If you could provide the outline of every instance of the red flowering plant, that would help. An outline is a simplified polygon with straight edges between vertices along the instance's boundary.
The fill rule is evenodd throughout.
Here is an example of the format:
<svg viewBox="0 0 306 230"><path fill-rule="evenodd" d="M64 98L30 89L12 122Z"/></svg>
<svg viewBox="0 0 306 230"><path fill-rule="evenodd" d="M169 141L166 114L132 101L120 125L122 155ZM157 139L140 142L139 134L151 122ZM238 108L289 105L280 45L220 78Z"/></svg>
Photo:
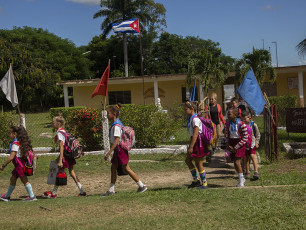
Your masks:
<svg viewBox="0 0 306 230"><path fill-rule="evenodd" d="M84 109L74 110L68 115L66 125L70 132L79 139L82 145L86 147L86 150L97 150L102 149L103 142L102 139L102 126L101 111L91 108L82 108Z"/></svg>

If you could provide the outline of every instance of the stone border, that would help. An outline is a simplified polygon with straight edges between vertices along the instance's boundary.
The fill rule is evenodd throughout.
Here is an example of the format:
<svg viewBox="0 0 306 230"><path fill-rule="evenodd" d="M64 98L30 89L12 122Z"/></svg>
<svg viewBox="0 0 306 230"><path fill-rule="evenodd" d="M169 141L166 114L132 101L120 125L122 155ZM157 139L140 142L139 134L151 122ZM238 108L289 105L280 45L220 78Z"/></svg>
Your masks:
<svg viewBox="0 0 306 230"><path fill-rule="evenodd" d="M159 153L170 154L174 154L174 155L182 153L187 153L187 145L176 145L172 146L162 146L155 148L146 148L138 149L136 148L129 151L129 154L155 154ZM85 155L105 155L104 150L99 150L101 151L95 151L85 152ZM50 156L57 155L60 153L58 152L46 152L44 153L40 153L36 155L38 156ZM0 157L7 157L8 155L9 154L2 153L1 155L0 153ZM39 151L37 150L42 148L34 148L34 151ZM49 148L44 148L47 149Z"/></svg>
<svg viewBox="0 0 306 230"><path fill-rule="evenodd" d="M306 149L304 149L292 148L292 145L297 145L302 144L306 145L306 142L295 142L291 143L283 143L284 148L285 148L287 153L292 154L302 155L306 155Z"/></svg>

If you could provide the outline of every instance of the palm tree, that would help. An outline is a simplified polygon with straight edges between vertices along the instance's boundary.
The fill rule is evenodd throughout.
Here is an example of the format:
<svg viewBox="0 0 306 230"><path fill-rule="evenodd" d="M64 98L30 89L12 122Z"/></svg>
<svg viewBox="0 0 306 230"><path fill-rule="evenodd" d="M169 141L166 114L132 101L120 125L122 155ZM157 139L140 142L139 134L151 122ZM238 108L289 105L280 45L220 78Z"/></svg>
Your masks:
<svg viewBox="0 0 306 230"><path fill-rule="evenodd" d="M101 0L100 4L101 8L98 12L94 14L93 18L104 17L104 19L101 25L102 35L103 40L109 34L112 28L112 23L117 23L133 18L138 18L142 24L142 28L151 25L155 23L165 24L164 16L166 11L163 5L158 3L155 3L154 0ZM128 68L127 41L127 37L125 33L123 33L124 60L125 70L125 76L128 77Z"/></svg>
<svg viewBox="0 0 306 230"><path fill-rule="evenodd" d="M259 85L262 85L264 77L268 74L271 81L275 81L276 75L275 69L273 67L271 63L271 57L270 52L264 49L257 49L253 48L253 52L251 53L245 53L241 56L243 57L237 61L235 65L236 74L235 79L236 77L236 82L240 82L249 70L251 68L253 69L254 73Z"/></svg>
<svg viewBox="0 0 306 230"><path fill-rule="evenodd" d="M303 57L306 55L306 37L304 40L299 43L296 47L297 50L299 55Z"/></svg>

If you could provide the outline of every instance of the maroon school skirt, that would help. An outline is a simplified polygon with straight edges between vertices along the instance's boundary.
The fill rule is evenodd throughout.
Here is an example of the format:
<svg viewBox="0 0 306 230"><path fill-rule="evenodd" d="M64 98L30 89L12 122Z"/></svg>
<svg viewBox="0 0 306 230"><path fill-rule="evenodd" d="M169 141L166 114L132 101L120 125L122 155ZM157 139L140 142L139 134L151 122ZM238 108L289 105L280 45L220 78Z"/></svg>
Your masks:
<svg viewBox="0 0 306 230"><path fill-rule="evenodd" d="M231 153L231 158L239 157L242 158L244 157L246 152L246 149L245 144L243 147L237 150L235 154L233 153ZM230 137L229 142L232 147L235 147L240 141L241 140L237 138L233 139L231 138Z"/></svg>
<svg viewBox="0 0 306 230"><path fill-rule="evenodd" d="M75 165L76 165L76 160L74 159L69 158L65 159L64 155L63 157L63 168L69 168Z"/></svg>
<svg viewBox="0 0 306 230"><path fill-rule="evenodd" d="M25 176L23 170L23 169L25 165L25 160L22 158L18 158L20 157L15 156L13 160L13 163L15 167L13 171L12 170L12 175L16 178L20 178Z"/></svg>
<svg viewBox="0 0 306 230"><path fill-rule="evenodd" d="M127 165L129 161L129 156L128 151L127 151L123 149L118 145L115 149L114 152L113 156L111 160L111 163L118 166L119 165Z"/></svg>
<svg viewBox="0 0 306 230"><path fill-rule="evenodd" d="M203 144L201 139L200 136L199 134L196 142L193 148L193 151L191 155L189 155L193 158L202 158L210 154L210 150L209 152L207 145Z"/></svg>

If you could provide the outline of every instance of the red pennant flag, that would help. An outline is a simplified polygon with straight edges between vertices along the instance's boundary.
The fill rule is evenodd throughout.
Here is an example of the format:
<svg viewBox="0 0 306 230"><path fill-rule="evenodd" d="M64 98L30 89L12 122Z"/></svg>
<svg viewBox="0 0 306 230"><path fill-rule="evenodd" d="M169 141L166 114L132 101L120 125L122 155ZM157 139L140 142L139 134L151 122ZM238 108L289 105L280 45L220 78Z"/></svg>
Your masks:
<svg viewBox="0 0 306 230"><path fill-rule="evenodd" d="M101 78L92 95L92 98L97 95L99 95L106 96L107 92L108 83L110 68L110 63L109 63Z"/></svg>

